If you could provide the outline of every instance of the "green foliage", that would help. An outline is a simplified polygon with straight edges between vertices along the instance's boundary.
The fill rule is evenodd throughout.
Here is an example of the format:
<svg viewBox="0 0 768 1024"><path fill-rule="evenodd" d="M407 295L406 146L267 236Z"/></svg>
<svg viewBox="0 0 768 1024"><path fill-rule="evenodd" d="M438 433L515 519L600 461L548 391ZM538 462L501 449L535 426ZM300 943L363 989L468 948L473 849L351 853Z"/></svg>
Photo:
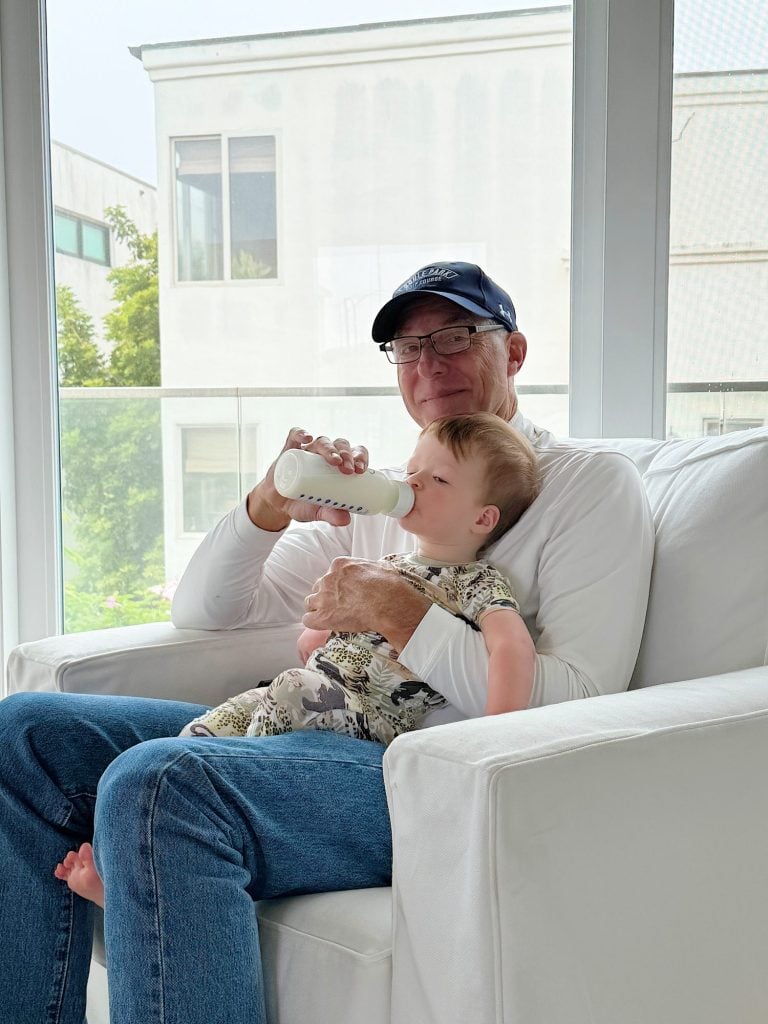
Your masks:
<svg viewBox="0 0 768 1024"><path fill-rule="evenodd" d="M160 401L126 398L68 399L61 402L61 441L65 534L72 542L65 552L68 566L77 572L65 585L65 628L70 632L169 618L169 601L149 588L163 586L163 509ZM160 384L160 363L156 236L142 235L120 206L106 209L105 217L119 240L127 244L131 257L128 263L109 271L114 306L104 319L105 337L111 347L105 360L93 341L93 323L68 287L57 288L57 319L62 387L152 387Z"/></svg>
<svg viewBox="0 0 768 1024"><path fill-rule="evenodd" d="M274 268L263 261L256 259L249 251L240 249L232 256L232 279L260 279L274 276Z"/></svg>
<svg viewBox="0 0 768 1024"><path fill-rule="evenodd" d="M66 632L73 632L170 620L170 600L148 590L143 594L94 594L80 590L75 583L66 583L64 590L64 597L66 613Z"/></svg>
<svg viewBox="0 0 768 1024"><path fill-rule="evenodd" d="M85 311L76 298L72 289L67 286L59 286L56 290L56 306L59 378L61 387L87 387L102 386L105 382L105 369L104 360L93 338L94 331L93 320Z"/></svg>
<svg viewBox="0 0 768 1024"><path fill-rule="evenodd" d="M115 307L104 319L105 335L112 344L108 377L112 387L151 387L160 385L160 355L157 236L143 236L128 218L123 208L118 206L105 209L105 218L119 240L127 245L131 254L131 261L125 265L112 268L108 276L112 288Z"/></svg>

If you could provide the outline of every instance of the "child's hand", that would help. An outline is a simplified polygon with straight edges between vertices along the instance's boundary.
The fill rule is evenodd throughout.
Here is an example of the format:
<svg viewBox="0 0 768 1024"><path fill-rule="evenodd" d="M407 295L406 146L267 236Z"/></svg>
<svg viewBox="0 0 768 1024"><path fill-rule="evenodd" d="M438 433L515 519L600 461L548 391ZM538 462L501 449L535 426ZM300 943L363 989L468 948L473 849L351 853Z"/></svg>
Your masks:
<svg viewBox="0 0 768 1024"><path fill-rule="evenodd" d="M330 630L321 630L305 629L300 636L297 643L297 647L301 664L305 666L310 656L316 649L324 644L330 635Z"/></svg>

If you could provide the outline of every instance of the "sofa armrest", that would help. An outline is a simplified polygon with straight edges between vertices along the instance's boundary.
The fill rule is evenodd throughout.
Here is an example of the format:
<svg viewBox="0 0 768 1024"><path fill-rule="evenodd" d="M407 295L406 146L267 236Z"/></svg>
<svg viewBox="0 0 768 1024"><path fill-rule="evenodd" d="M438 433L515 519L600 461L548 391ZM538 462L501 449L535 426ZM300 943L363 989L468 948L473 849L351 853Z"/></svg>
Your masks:
<svg viewBox="0 0 768 1024"><path fill-rule="evenodd" d="M762 789L768 766L768 666L724 675L442 726L398 737L386 752L385 777L393 830L393 1024L497 1024L639 1021L755 1022L768 1018L768 928L768 823Z"/></svg>
<svg viewBox="0 0 768 1024"><path fill-rule="evenodd" d="M157 697L213 705L263 679L270 679L283 669L298 664L296 641L302 629L301 624L272 626L229 631L178 630L169 623L156 623L63 635L20 645L11 652L8 663L8 693L20 690L44 690Z"/></svg>

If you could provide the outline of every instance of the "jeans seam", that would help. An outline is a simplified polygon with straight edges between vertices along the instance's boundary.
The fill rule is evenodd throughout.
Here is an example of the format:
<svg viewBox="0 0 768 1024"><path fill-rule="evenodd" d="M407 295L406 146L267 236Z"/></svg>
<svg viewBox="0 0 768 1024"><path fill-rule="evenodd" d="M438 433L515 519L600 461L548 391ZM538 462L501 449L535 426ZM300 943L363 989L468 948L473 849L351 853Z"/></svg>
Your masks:
<svg viewBox="0 0 768 1024"><path fill-rule="evenodd" d="M73 814L75 809L72 805L71 801L75 799L82 798L90 799L94 801L97 799L96 793L86 792L67 793L62 790L62 794L68 802L68 807L63 817L57 824L61 827L67 827Z"/></svg>
<svg viewBox="0 0 768 1024"><path fill-rule="evenodd" d="M175 759L163 767L159 775L150 799L147 840L149 849L153 891L155 899L155 919L158 943L157 948L157 955L159 970L159 1024L163 1024L165 1020L165 968L162 952L163 948L161 914L160 909L160 898L157 879L154 850L154 825L159 791L166 778L167 772L191 752L183 749Z"/></svg>
<svg viewBox="0 0 768 1024"><path fill-rule="evenodd" d="M74 893L70 891L67 898L67 917L68 923L66 928L67 938L67 943L61 959L62 967L60 984L58 986L58 998L56 1003L52 1008L54 1024L60 1023L69 972L71 951L74 927Z"/></svg>

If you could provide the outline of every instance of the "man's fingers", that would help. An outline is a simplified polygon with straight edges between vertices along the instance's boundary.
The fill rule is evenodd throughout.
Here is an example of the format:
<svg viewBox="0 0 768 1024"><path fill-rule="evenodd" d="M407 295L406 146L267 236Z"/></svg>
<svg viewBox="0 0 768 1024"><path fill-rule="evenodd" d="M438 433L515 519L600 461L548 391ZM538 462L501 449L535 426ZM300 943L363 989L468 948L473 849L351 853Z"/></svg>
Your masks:
<svg viewBox="0 0 768 1024"><path fill-rule="evenodd" d="M283 447L283 451L299 448L310 443L313 439L312 435L302 428L298 427L292 427L289 432Z"/></svg>

